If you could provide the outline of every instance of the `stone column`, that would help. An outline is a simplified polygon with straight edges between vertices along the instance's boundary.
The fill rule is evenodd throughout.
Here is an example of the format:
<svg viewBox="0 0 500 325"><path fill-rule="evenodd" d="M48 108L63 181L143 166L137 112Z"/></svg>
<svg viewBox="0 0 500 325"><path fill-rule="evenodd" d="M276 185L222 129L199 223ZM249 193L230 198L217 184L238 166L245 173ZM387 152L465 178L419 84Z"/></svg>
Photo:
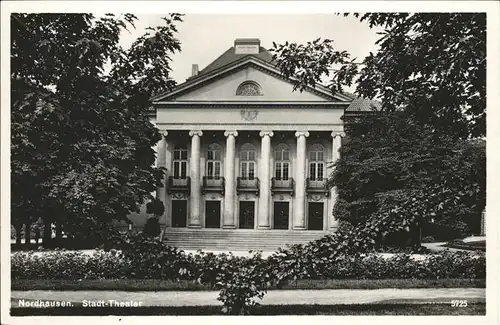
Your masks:
<svg viewBox="0 0 500 325"><path fill-rule="evenodd" d="M200 138L203 133L199 130L195 131L190 131L189 134L192 137L191 142L190 172L190 180L191 184L190 191L190 215L189 220L188 227L193 228L201 228L200 213L201 189L200 159Z"/></svg>
<svg viewBox="0 0 500 325"><path fill-rule="evenodd" d="M345 132L335 131L331 133L332 139L332 158L331 160L334 164L340 157L339 150L341 146L341 139L345 136ZM337 188L335 186L330 189L331 204L331 208L328 212L328 218L329 216L328 225L329 229L334 229L338 226L338 222L333 213L333 208L337 200L338 196L337 192Z"/></svg>
<svg viewBox="0 0 500 325"><path fill-rule="evenodd" d="M158 168L162 167L167 169L166 159L166 155L167 143L166 138L169 132L165 131L161 133L161 139L158 144L156 152L157 152L156 164ZM166 196L167 176L165 173L162 180L162 187L158 187L156 197L164 204L165 210L163 215L159 221L162 225L166 223L167 206L166 201Z"/></svg>
<svg viewBox="0 0 500 325"><path fill-rule="evenodd" d="M306 139L309 135L309 132L305 131L298 131L294 134L297 138L297 158L295 172L296 170L295 176L296 180L295 185L295 205L293 219L293 229L305 229L305 209L306 187Z"/></svg>
<svg viewBox="0 0 500 325"><path fill-rule="evenodd" d="M270 166L271 144L271 138L273 135L273 131L261 131L260 136L262 137L261 144L260 171L261 171L259 176L260 182L259 214L258 215L258 229L270 229L271 222L270 221L269 205L270 199Z"/></svg>
<svg viewBox="0 0 500 325"><path fill-rule="evenodd" d="M239 133L236 131L227 131L223 134L226 136L226 155L224 163L225 169L224 177L225 177L224 209L223 220L223 228L227 228L231 229L235 228L235 217L234 219L235 211L234 205L235 199L235 187L236 183L235 176L235 138Z"/></svg>

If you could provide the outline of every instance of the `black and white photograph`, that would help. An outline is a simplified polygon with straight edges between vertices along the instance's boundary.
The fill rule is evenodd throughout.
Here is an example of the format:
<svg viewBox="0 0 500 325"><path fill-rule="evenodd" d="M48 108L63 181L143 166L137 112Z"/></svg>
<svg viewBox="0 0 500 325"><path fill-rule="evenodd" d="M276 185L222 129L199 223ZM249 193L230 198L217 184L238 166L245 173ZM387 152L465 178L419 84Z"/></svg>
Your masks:
<svg viewBox="0 0 500 325"><path fill-rule="evenodd" d="M498 324L498 206L498 137L500 2L437 2L420 7L392 1L342 3L293 1L264 2L160 1L89 2L81 1L6 1L2 3L2 211L2 324L86 322L123 323L135 316L179 316L158 322L187 322L185 316L218 316L217 320L233 322L232 316L269 323L283 320L256 316L348 316L321 320L372 324L377 319L358 316L385 316L382 323L427 322L426 316L454 316L441 321L469 324ZM294 317L290 323L315 323L314 319ZM202 324L215 318L197 318Z"/></svg>

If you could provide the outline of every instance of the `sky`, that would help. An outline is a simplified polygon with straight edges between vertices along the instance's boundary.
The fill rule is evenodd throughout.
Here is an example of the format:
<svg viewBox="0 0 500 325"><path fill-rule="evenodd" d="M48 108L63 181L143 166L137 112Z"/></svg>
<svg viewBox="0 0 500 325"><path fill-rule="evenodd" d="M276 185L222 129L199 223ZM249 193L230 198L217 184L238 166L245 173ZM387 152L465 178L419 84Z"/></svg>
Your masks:
<svg viewBox="0 0 500 325"><path fill-rule="evenodd" d="M380 36L375 33L379 30L370 29L366 22L361 22L353 17L346 17L329 14L229 14L186 14L183 18L183 22L178 24L178 32L177 37L181 42L182 52L172 56L172 78L182 84L191 74L192 64L198 64L201 70L232 46L236 38L259 38L262 46L268 48L272 48L272 42L280 43L289 42L305 43L319 37L332 39L340 50L346 50L360 61L368 54L377 50L375 43ZM124 47L129 47L136 38L143 34L148 26L162 25L161 15L142 14L136 16L140 19L136 24L136 29L130 32L123 32L120 41ZM350 87L346 90L353 91L355 87Z"/></svg>

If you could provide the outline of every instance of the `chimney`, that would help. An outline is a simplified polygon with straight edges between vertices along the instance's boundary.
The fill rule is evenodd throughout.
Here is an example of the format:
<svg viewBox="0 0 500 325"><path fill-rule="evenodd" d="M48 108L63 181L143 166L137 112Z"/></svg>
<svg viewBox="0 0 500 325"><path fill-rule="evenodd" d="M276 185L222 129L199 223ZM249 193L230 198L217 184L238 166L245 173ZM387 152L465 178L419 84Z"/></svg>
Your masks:
<svg viewBox="0 0 500 325"><path fill-rule="evenodd" d="M239 38L241 39L236 39L234 42L235 54L259 54L260 46L260 39L254 38Z"/></svg>
<svg viewBox="0 0 500 325"><path fill-rule="evenodd" d="M198 64L192 64L192 77L194 77L198 75L199 69Z"/></svg>

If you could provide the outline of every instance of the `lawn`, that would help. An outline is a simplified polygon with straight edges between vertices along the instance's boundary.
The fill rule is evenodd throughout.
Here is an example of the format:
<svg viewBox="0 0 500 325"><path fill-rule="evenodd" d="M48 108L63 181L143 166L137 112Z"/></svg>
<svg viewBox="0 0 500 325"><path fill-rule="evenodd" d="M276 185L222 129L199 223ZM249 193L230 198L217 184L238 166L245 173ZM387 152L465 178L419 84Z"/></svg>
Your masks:
<svg viewBox="0 0 500 325"><path fill-rule="evenodd" d="M39 280L11 279L11 290L29 291L27 290L111 290L134 291L194 291L215 290L209 286L197 283L193 281L176 281L149 279L133 279L71 280ZM407 288L486 288L486 283L485 279L443 279L433 280L411 279L381 279L377 280L357 279L340 279L318 280L307 279L290 282L279 289L285 290L302 289L371 289L394 288L402 289Z"/></svg>
<svg viewBox="0 0 500 325"><path fill-rule="evenodd" d="M251 315L349 315L353 316L358 315L485 315L486 311L485 303L472 303L463 308L451 307L449 303L429 304L423 304L416 303L412 304L367 304L345 305L264 305L256 307ZM92 308L74 307L70 308L66 307L62 308L11 308L11 316L64 315L166 315L222 315L220 306L199 306L193 307L187 306L185 307L156 307L116 308Z"/></svg>

